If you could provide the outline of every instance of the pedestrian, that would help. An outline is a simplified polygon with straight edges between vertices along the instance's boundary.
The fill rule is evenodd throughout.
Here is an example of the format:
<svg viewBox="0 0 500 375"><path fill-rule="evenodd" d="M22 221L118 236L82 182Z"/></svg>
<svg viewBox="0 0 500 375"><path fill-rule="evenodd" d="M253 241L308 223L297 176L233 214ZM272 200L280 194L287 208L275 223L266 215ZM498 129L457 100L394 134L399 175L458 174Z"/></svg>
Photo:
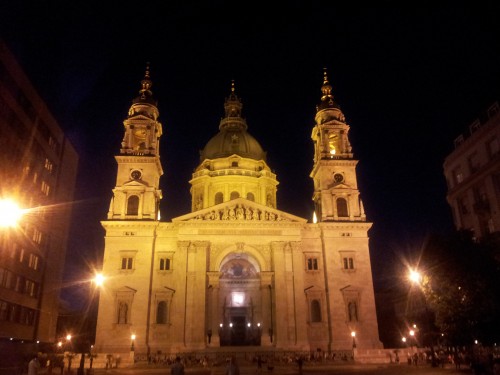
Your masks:
<svg viewBox="0 0 500 375"><path fill-rule="evenodd" d="M262 373L262 362L263 362L261 357L260 354L257 358L257 373L260 374Z"/></svg>
<svg viewBox="0 0 500 375"><path fill-rule="evenodd" d="M233 356L232 356L228 359L225 371L225 375L239 375L239 367L237 363L236 358Z"/></svg>
<svg viewBox="0 0 500 375"><path fill-rule="evenodd" d="M40 367L40 363L39 363L37 355L35 355L31 360L28 365L28 375L38 375L38 371Z"/></svg>
<svg viewBox="0 0 500 375"><path fill-rule="evenodd" d="M297 360L299 372L299 375L302 375L303 360L302 356L299 356Z"/></svg>
<svg viewBox="0 0 500 375"><path fill-rule="evenodd" d="M174 363L171 368L171 375L184 375L184 366L181 361L181 357L177 356Z"/></svg>

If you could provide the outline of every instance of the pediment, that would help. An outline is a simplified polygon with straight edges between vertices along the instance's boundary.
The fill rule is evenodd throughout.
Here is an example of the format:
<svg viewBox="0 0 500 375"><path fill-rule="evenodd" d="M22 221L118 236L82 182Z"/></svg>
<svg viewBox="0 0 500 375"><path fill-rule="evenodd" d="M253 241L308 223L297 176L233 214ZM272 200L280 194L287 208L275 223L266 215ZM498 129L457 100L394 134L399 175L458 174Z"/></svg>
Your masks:
<svg viewBox="0 0 500 375"><path fill-rule="evenodd" d="M344 183L337 183L339 184L335 184L330 187L330 190L337 189L352 189L352 187Z"/></svg>
<svg viewBox="0 0 500 375"><path fill-rule="evenodd" d="M145 182L146 181L140 180L131 180L124 183L123 186L132 187L136 186L137 187L147 187L150 185Z"/></svg>
<svg viewBox="0 0 500 375"><path fill-rule="evenodd" d="M290 222L307 223L306 219L281 211L277 209L259 204L243 198L239 198L225 202L181 216L172 219L172 222L205 221L218 221L253 222L261 222L265 221L272 222Z"/></svg>
<svg viewBox="0 0 500 375"><path fill-rule="evenodd" d="M136 293L137 291L137 290L127 286L124 286L117 289L116 288L116 293Z"/></svg>

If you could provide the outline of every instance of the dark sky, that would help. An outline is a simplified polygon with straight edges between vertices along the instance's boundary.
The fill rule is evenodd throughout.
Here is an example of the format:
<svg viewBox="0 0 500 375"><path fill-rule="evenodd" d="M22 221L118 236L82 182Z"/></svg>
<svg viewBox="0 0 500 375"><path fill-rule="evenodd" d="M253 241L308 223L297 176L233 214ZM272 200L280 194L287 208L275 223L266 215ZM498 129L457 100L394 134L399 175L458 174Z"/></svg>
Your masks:
<svg viewBox="0 0 500 375"><path fill-rule="evenodd" d="M189 179L199 160L199 151L218 130L224 102L234 78L238 96L242 99L250 132L268 153L268 163L278 177L278 208L310 220L312 213L312 181L309 176L312 167L313 145L310 135L314 124L315 106L320 100L323 70L326 66L333 92L351 127L350 138L358 165L359 186L369 222L375 223L370 233L375 283L396 282L389 266L399 263L399 255L416 253L427 233L450 231L452 223L442 166L446 155L453 150L453 140L500 96L500 2L486 1L469 6L455 2L435 2L429 7L420 2L379 1L376 7L347 2L295 1L284 2L190 1L149 1L104 8L105 1L12 1L0 6L0 31L80 155L80 168L75 200L75 221L66 276L68 280L102 257L103 233L99 221L105 219L115 181L117 155L123 134L123 121L133 98L137 95L147 62L151 64L152 89L158 101L164 132L161 142L161 158L165 173L160 183L163 190L162 218L166 220L190 212Z"/></svg>

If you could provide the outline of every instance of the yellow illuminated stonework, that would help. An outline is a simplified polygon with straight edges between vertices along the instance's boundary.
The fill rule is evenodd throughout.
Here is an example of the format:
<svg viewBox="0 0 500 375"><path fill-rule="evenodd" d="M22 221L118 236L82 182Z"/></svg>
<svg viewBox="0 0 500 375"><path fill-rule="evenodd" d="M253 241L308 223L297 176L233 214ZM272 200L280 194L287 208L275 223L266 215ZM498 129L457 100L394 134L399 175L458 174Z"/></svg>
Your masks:
<svg viewBox="0 0 500 375"><path fill-rule="evenodd" d="M279 183L266 160L266 153L249 131L233 84L224 104L225 112L218 129L202 149L191 179L191 210L167 223L157 220L161 192L159 185L162 168L156 148L161 131L156 107L146 107L155 101L144 90L133 105L138 106L125 122L125 133L120 155L116 156L118 171L107 220L101 222L106 232L103 271L107 284L100 294L95 351L99 354L95 363L108 354L119 355L124 362L130 349L130 335L135 333L134 358L146 357L147 353L226 352L235 347L264 351L284 350L301 351L352 350L351 332L355 331L357 348L380 348L370 261L368 232L372 224L366 221L357 187L356 166L347 136L349 128L327 90L322 103L318 108L317 122L312 131L315 155L311 177L314 184L314 223L279 209L276 197ZM152 147L151 155L136 155L128 149L130 131L145 124L151 129L144 141ZM343 253L356 260L347 273L343 268ZM140 180L131 177L134 170L141 170Z"/></svg>

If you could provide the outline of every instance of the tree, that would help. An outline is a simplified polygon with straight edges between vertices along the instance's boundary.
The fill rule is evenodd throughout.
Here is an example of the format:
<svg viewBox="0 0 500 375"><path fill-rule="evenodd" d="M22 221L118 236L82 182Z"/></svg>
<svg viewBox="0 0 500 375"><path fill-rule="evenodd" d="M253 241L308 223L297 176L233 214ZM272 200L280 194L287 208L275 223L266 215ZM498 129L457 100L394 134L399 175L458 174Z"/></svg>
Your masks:
<svg viewBox="0 0 500 375"><path fill-rule="evenodd" d="M500 274L500 264L495 257L498 253L498 245L493 241L475 242L471 234L465 231L460 231L448 236L441 236L435 235L430 237L423 251L420 266L425 276L422 283L423 291L430 309L435 313L435 324L445 335L452 345L467 345L477 339L486 344L491 344L498 339L500 331L498 316L500 316L500 289L498 281Z"/></svg>

